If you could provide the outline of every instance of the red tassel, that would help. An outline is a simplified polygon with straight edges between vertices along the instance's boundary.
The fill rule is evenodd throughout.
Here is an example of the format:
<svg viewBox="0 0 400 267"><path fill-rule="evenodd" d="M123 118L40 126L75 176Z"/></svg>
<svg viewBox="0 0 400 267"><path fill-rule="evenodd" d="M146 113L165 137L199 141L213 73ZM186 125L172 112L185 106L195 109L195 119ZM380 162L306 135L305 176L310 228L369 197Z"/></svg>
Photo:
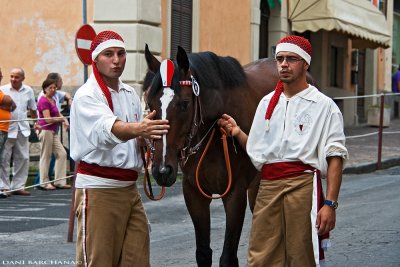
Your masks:
<svg viewBox="0 0 400 267"><path fill-rule="evenodd" d="M111 93L101 77L97 69L96 64L92 64L93 69L93 73L101 89L107 100L109 106L111 110L112 112L113 110L113 105L112 100Z"/></svg>

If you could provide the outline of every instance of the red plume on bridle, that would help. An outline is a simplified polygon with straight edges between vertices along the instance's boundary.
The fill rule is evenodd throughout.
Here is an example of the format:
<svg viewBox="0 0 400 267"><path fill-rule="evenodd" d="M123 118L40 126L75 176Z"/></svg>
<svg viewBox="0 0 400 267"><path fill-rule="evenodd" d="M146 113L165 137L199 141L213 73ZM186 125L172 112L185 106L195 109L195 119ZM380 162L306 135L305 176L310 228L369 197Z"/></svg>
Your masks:
<svg viewBox="0 0 400 267"><path fill-rule="evenodd" d="M112 39L117 40L124 42L124 41L120 35L115 32L111 31L103 31L98 34L92 42L91 45L90 49L92 53L93 53L98 46L102 43ZM102 78L96 66L96 64L92 64L93 72L94 75L102 91L106 98L111 111L113 111L113 105L110 91Z"/></svg>

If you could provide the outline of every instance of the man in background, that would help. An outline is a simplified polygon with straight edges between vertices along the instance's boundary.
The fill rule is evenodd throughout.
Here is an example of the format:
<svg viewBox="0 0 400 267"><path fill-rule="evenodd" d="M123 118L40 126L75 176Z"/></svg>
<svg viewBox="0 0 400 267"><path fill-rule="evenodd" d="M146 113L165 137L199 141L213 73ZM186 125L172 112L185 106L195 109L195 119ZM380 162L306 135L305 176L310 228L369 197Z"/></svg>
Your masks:
<svg viewBox="0 0 400 267"><path fill-rule="evenodd" d="M33 120L37 118L36 109L37 109L33 90L30 86L23 84L25 77L25 71L21 68L12 68L10 76L10 83L0 87L3 92L11 97L16 104L17 108L12 113L12 120L17 120L10 123L8 134L8 138L5 144L3 157L1 161L0 177L2 182L2 190L15 190L12 194L16 195L29 196L31 193L23 189L27 180L29 167L29 143L28 138L30 134L30 127L27 118L27 111L28 109ZM11 156L13 157L13 177L11 182L9 176L9 171Z"/></svg>

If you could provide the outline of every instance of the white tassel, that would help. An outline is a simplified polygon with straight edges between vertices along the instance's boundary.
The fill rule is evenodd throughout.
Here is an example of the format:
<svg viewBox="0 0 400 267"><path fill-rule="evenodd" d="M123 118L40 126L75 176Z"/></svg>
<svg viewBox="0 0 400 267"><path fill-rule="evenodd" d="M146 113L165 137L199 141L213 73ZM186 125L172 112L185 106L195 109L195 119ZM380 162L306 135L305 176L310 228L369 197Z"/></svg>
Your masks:
<svg viewBox="0 0 400 267"><path fill-rule="evenodd" d="M331 248L331 243L330 239L323 239L321 242L321 247L326 251L330 246Z"/></svg>
<svg viewBox="0 0 400 267"><path fill-rule="evenodd" d="M269 131L270 127L270 126L269 123L270 125L270 121L268 118L266 121L266 131Z"/></svg>

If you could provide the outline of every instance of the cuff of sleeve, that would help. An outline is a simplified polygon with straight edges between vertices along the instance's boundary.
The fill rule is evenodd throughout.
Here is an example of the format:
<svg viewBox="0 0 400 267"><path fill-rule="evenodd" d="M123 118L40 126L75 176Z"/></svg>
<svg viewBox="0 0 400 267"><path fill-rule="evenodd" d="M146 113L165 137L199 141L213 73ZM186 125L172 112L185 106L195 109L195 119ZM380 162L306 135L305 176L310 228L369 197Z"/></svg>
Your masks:
<svg viewBox="0 0 400 267"><path fill-rule="evenodd" d="M105 130L108 135L109 135L110 139L117 144L122 143L125 141L121 140L115 136L112 132L112 128L117 119L117 118L115 115L114 117L107 119L106 118L105 125Z"/></svg>
<svg viewBox="0 0 400 267"><path fill-rule="evenodd" d="M349 157L347 149L344 146L340 145L338 146L334 146L330 147L330 148L326 153L326 157L335 157L333 156L341 157L343 160L343 168L344 168Z"/></svg>

